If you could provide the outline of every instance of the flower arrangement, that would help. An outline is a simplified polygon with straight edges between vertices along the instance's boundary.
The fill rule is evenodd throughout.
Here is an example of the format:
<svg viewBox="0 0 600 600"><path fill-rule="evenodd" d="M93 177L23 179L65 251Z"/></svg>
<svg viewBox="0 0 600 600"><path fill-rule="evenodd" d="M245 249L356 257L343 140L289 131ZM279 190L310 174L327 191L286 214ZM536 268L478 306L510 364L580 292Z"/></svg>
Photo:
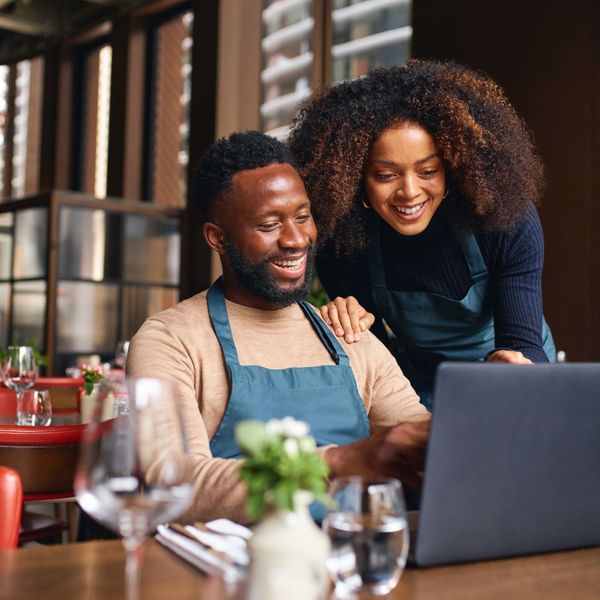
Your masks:
<svg viewBox="0 0 600 600"><path fill-rule="evenodd" d="M99 365L97 366L82 365L81 370L81 375L84 381L84 392L87 396L92 392L95 384L100 382L104 377L102 369Z"/></svg>
<svg viewBox="0 0 600 600"><path fill-rule="evenodd" d="M283 510L294 510L294 494L298 489L310 492L315 500L328 504L325 479L328 473L328 468L324 461L315 451L316 446L314 438L308 435L309 428L307 424L289 417L280 420L272 419L265 423L254 420L241 421L236 428L236 440L246 459L241 469L240 478L248 484L248 501L247 508L249 516L254 519L261 517L267 505L272 504Z"/></svg>

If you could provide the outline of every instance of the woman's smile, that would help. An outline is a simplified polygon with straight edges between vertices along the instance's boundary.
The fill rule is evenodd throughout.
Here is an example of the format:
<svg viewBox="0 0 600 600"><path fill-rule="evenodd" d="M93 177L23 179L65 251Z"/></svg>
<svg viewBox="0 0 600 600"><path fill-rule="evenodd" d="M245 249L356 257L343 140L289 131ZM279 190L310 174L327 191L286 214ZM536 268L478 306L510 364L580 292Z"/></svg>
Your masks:
<svg viewBox="0 0 600 600"><path fill-rule="evenodd" d="M444 167L437 147L431 135L422 127L415 123L407 122L384 130L374 143L369 154L365 171L366 194L370 206L381 218L402 235L417 235L426 229L445 195L446 187Z"/></svg>

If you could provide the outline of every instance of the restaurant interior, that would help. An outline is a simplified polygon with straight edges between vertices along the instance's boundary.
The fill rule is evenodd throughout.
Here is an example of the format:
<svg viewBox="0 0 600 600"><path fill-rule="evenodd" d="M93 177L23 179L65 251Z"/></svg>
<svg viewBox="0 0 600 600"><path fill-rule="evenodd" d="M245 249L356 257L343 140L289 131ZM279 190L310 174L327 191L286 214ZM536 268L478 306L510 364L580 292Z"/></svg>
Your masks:
<svg viewBox="0 0 600 600"><path fill-rule="evenodd" d="M539 210L545 242L543 281L544 315L567 362L600 362L600 207L600 109L600 4L594 0L560 2L509 0L497 3L463 0L0 0L0 347L32 346L40 370L33 390L48 390L53 410L52 427L14 427L15 392L0 388L0 463L19 472L18 511L0 494L0 597L122 597L241 598L245 592L212 569L196 569L158 545L145 546L141 591L123 577L124 552L116 541L86 542L73 485L82 433L85 387L93 369L103 369L118 379L123 373L123 342L130 340L146 318L209 287L221 268L203 241L200 216L189 198L192 172L211 142L235 131L257 129L285 141L300 102L320 87L366 75L374 67L401 64L412 57L455 61L479 69L498 81L531 130L545 166L546 187ZM405 572L390 598L593 598L600 588L600 554L593 550Z"/></svg>

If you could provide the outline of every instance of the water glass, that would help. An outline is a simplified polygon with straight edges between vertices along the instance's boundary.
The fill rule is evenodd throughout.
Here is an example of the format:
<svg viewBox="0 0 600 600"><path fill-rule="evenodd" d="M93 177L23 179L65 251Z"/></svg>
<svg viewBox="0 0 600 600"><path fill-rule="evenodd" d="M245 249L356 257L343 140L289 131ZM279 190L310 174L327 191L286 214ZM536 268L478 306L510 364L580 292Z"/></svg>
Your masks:
<svg viewBox="0 0 600 600"><path fill-rule="evenodd" d="M52 416L52 409L49 390L29 390L24 392L23 399L22 408L19 425L40 426L47 426L51 424Z"/></svg>
<svg viewBox="0 0 600 600"><path fill-rule="evenodd" d="M336 595L343 597L359 592L380 595L387 594L397 585L406 563L409 543L408 527L401 484L396 478L369 480L359 477L336 478L331 484L330 491L334 504L323 521L323 528L331 539L332 553L327 562L327 568L336 586Z"/></svg>
<svg viewBox="0 0 600 600"><path fill-rule="evenodd" d="M10 346L7 351L2 364L2 378L6 386L15 391L17 398L17 425L28 425L27 419L23 410L23 400L25 391L33 387L37 378L37 367L33 348L28 346Z"/></svg>

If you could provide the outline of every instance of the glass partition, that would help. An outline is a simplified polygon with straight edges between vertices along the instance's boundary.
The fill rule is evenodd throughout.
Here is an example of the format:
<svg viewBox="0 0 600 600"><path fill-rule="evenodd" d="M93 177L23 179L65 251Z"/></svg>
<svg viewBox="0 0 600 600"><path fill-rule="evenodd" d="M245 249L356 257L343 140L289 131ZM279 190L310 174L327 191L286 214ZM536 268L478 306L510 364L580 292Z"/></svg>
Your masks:
<svg viewBox="0 0 600 600"><path fill-rule="evenodd" d="M0 346L5 346L9 345L9 333L11 285L8 283L0 283Z"/></svg>
<svg viewBox="0 0 600 600"><path fill-rule="evenodd" d="M41 278L46 276L47 248L48 222L48 208L32 208L17 211L15 215L15 224L13 258L13 279L24 279Z"/></svg>
<svg viewBox="0 0 600 600"><path fill-rule="evenodd" d="M15 341L32 344L48 355L51 375L63 375L65 367L75 364L79 355L99 354L103 361L112 360L118 340L129 339L148 316L174 305L179 299L180 241L180 211L129 201L121 204L65 192L54 192L13 203L0 214L0 346ZM57 214L56 238L48 240L50 214ZM47 311L48 297L57 299L49 304L51 315ZM52 347L46 346L47 335ZM56 251L49 254L49 247Z"/></svg>
<svg viewBox="0 0 600 600"><path fill-rule="evenodd" d="M62 206L60 210L58 250L58 270L60 278L88 279L95 281L101 281L105 275L106 240L112 237L107 235L107 225L106 212L102 210L67 206Z"/></svg>
<svg viewBox="0 0 600 600"><path fill-rule="evenodd" d="M123 241L123 279L127 281L143 281L149 283L172 284L176 285L179 277L179 263L180 241L179 226L177 221L173 219L159 220L140 215L128 215L124 217L125 223Z"/></svg>
<svg viewBox="0 0 600 600"><path fill-rule="evenodd" d="M90 354L94 353L110 355L114 349L117 341L118 305L118 286L114 284L104 284L84 282L60 281L57 287L57 313L56 317L57 353L75 353Z"/></svg>
<svg viewBox="0 0 600 600"><path fill-rule="evenodd" d="M165 287L133 285L125 285L123 289L121 305L121 322L119 339L130 339L148 316L154 314L172 306L178 302L178 289Z"/></svg>
<svg viewBox="0 0 600 600"><path fill-rule="evenodd" d="M44 348L44 334L47 288L46 281L30 281L26 282L16 282L13 287L12 314L12 341L23 344L30 345L40 348Z"/></svg>

